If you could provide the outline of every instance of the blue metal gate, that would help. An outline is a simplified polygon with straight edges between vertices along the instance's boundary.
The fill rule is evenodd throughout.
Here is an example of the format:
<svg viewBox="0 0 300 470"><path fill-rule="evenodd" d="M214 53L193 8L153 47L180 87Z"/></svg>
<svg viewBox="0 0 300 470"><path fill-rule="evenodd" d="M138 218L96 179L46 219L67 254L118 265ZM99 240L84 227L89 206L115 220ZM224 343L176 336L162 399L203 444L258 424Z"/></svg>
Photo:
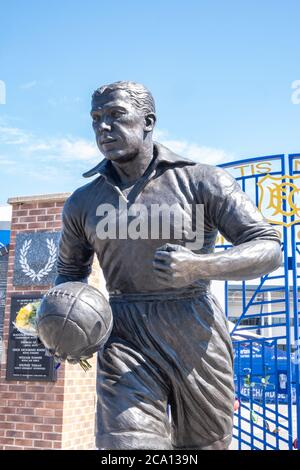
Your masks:
<svg viewBox="0 0 300 470"><path fill-rule="evenodd" d="M278 231L282 240L283 266L276 271L257 280L225 283L225 294L224 305L227 318L230 322L234 351L234 362L236 397L236 405L233 449L291 449L299 447L298 438L300 430L300 389L299 352L298 285L297 262L300 252L300 155L272 155L221 165L237 179L242 188L256 204L266 218ZM216 249L228 249L231 245L220 236Z"/></svg>
<svg viewBox="0 0 300 470"><path fill-rule="evenodd" d="M293 277L292 281L293 285L293 317L294 327L293 331L294 345L294 355L293 360L295 371L296 405L296 412L297 434L298 438L296 447L300 450L300 444L299 440L300 434L300 368L299 363L300 359L299 348L300 333L299 328L299 283L298 281L300 274L297 269L300 264L300 154L289 155L289 173L291 176L292 185L289 192L289 200L291 208L291 250L292 272Z"/></svg>

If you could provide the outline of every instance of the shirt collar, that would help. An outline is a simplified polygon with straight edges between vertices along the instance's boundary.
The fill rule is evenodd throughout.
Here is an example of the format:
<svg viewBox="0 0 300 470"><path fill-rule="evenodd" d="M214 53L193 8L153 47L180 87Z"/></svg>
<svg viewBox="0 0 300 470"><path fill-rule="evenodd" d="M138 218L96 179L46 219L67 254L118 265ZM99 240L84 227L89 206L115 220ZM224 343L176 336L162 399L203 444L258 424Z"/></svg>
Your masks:
<svg viewBox="0 0 300 470"><path fill-rule="evenodd" d="M197 162L179 156L163 145L157 142L154 142L154 154L156 154L156 158L157 166L165 164L168 165L173 165L175 166L179 164L190 165L195 165ZM95 167L88 171L83 174L83 177L87 178L99 174L107 177L111 175L111 163L108 159L104 159L99 163Z"/></svg>

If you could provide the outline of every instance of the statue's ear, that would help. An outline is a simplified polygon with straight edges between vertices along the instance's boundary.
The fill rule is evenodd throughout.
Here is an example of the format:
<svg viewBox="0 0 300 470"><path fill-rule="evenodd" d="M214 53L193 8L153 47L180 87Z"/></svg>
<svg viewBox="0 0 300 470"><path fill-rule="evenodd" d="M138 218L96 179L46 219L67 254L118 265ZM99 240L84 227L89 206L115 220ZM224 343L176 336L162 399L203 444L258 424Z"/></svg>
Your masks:
<svg viewBox="0 0 300 470"><path fill-rule="evenodd" d="M150 132L153 131L156 121L156 117L155 113L148 113L147 115L146 113L144 120L145 118L145 125L144 129L146 132Z"/></svg>

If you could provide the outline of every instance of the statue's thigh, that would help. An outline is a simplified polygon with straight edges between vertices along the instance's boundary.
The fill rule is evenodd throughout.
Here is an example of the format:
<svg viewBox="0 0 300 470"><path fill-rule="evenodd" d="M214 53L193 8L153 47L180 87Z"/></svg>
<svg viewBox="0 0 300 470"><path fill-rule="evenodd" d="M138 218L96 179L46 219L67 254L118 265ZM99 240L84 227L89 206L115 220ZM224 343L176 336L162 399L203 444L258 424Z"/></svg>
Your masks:
<svg viewBox="0 0 300 470"><path fill-rule="evenodd" d="M99 354L97 388L98 399L97 406L97 447L108 449L170 449L170 426L167 411L167 390L157 378L157 368L150 362L145 359L140 352L134 349L132 345L113 337L103 353Z"/></svg>
<svg viewBox="0 0 300 470"><path fill-rule="evenodd" d="M182 333L180 337L180 354L178 353L178 362L170 376L171 384L171 394L170 399L172 422L172 441L174 448L209 449L226 449L231 440L233 420L234 386L233 376L232 345L222 312L218 310L218 306L213 304L213 300L208 296L200 301L195 300L185 303L186 324L182 328Z"/></svg>

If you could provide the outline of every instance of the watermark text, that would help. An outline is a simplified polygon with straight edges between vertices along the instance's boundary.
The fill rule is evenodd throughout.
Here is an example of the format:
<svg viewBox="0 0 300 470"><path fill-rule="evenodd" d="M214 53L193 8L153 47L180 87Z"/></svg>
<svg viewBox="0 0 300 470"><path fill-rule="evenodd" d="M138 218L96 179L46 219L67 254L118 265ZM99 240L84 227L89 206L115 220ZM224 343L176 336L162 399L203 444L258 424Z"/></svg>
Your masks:
<svg viewBox="0 0 300 470"><path fill-rule="evenodd" d="M96 211L96 216L101 218L96 227L96 232L98 239L104 240L129 239L133 240L144 239L181 242L187 249L198 250L203 247L204 235L204 211L203 204L189 204L181 205L177 203L170 205L165 203L161 204L153 204L149 206L135 203L127 207L127 203L120 196L118 207L108 203L99 205Z"/></svg>

